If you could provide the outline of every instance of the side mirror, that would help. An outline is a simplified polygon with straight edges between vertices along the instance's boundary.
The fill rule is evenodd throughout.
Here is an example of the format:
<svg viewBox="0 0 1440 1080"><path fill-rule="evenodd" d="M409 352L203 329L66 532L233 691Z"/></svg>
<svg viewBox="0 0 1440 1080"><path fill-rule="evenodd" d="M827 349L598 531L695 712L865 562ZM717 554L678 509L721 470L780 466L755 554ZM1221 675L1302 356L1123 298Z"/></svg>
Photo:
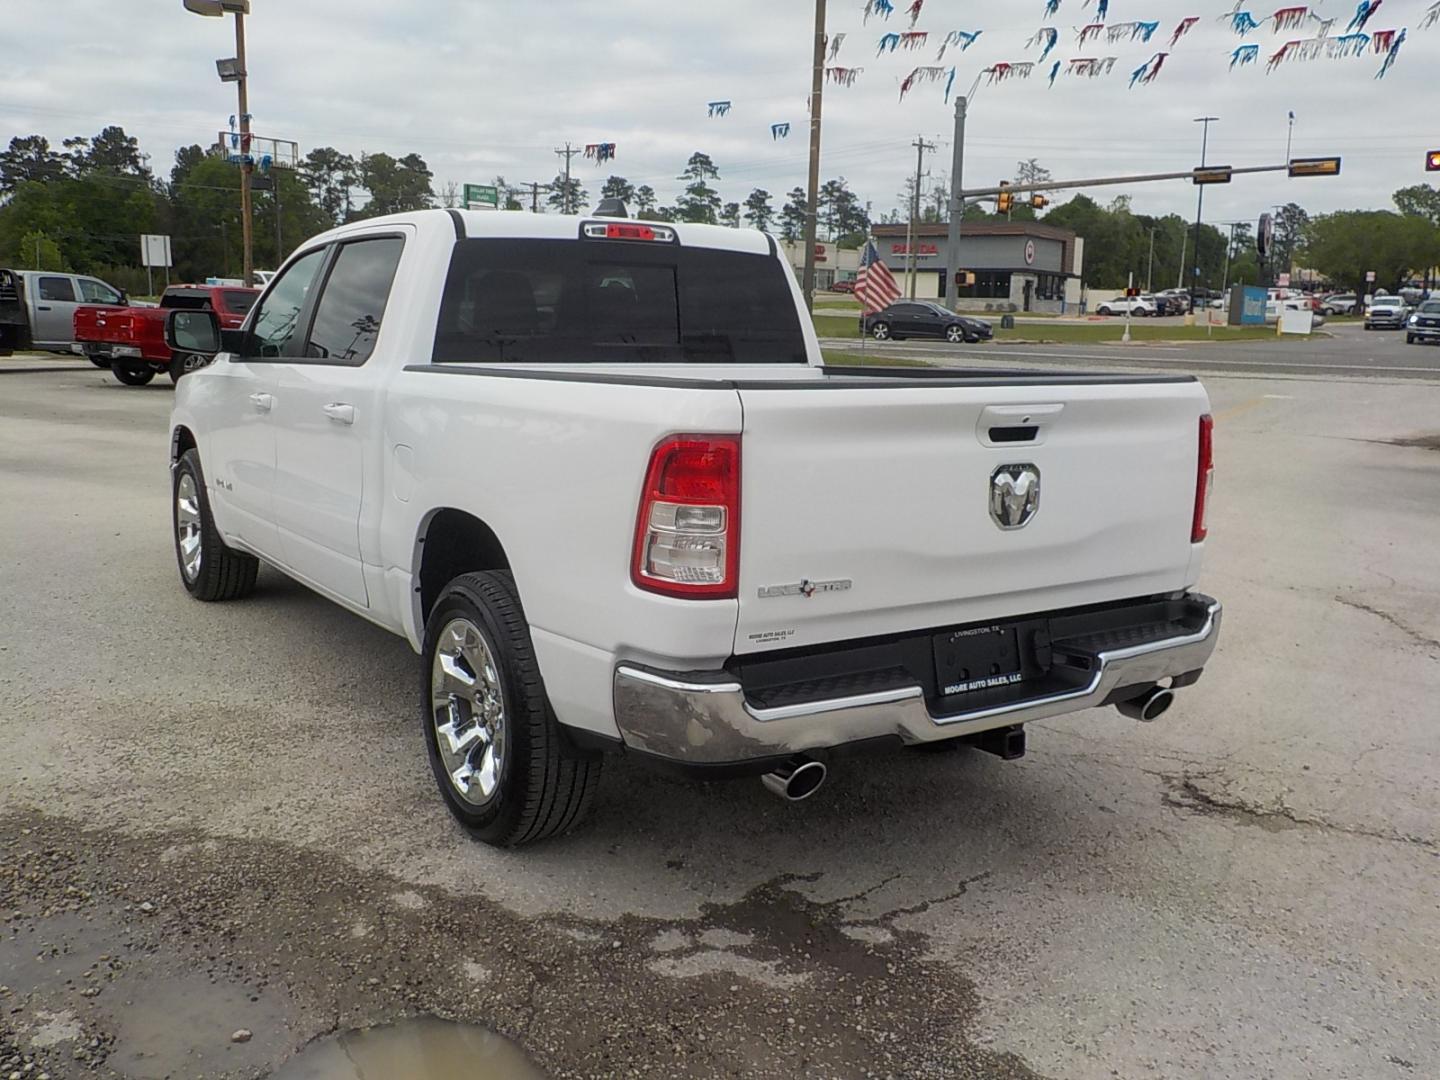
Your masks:
<svg viewBox="0 0 1440 1080"><path fill-rule="evenodd" d="M218 316L212 311L178 309L168 312L165 321L165 342L172 350L183 353L212 356L221 351L221 330Z"/></svg>
<svg viewBox="0 0 1440 1080"><path fill-rule="evenodd" d="M119 305L124 306L129 306L130 302L130 299L127 291L123 290L119 290Z"/></svg>

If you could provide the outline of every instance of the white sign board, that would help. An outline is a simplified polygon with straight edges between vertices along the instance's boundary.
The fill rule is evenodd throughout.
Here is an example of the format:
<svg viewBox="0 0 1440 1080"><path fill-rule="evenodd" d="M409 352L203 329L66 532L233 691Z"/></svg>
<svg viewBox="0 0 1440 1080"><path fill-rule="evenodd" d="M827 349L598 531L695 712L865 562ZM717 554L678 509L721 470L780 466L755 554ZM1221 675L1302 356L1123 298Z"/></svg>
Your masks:
<svg viewBox="0 0 1440 1080"><path fill-rule="evenodd" d="M1367 271L1366 278L1367 283L1374 283L1377 279L1376 271Z"/></svg>
<svg viewBox="0 0 1440 1080"><path fill-rule="evenodd" d="M141 244L141 264L148 268L167 267L174 267L171 248L171 237L167 235L153 234L142 234L140 238Z"/></svg>
<svg viewBox="0 0 1440 1080"><path fill-rule="evenodd" d="M1288 273L1282 273L1278 275L1277 286L1285 289L1291 285L1291 275Z"/></svg>
<svg viewBox="0 0 1440 1080"><path fill-rule="evenodd" d="M1284 334L1310 335L1313 331L1314 311L1308 308L1300 309L1285 308L1280 311L1279 326L1279 333Z"/></svg>

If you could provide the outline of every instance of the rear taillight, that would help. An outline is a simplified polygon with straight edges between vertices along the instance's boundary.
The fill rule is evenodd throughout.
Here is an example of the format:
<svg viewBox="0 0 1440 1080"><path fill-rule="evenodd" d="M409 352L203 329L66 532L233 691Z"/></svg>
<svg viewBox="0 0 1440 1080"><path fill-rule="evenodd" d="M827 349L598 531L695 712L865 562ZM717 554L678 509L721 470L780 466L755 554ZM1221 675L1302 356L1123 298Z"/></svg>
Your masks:
<svg viewBox="0 0 1440 1080"><path fill-rule="evenodd" d="M632 564L632 579L639 588L666 595L694 599L733 598L737 595L740 493L740 440L732 436L681 435L666 439L652 453L641 496Z"/></svg>
<svg viewBox="0 0 1440 1080"><path fill-rule="evenodd" d="M1213 444L1213 416L1207 414L1199 417L1198 468L1192 528L1192 544L1204 541L1208 535L1207 520L1208 506L1214 479Z"/></svg>

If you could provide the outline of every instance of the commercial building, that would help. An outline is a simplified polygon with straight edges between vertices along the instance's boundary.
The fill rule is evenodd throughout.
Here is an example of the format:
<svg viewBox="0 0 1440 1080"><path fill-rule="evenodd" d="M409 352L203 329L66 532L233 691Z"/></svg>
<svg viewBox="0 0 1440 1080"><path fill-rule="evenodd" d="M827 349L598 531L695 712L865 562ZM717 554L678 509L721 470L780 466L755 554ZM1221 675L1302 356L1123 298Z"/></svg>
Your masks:
<svg viewBox="0 0 1440 1080"><path fill-rule="evenodd" d="M858 273L861 250L848 248L841 249L835 243L817 242L815 248L816 286L818 290L828 290L838 281L853 281ZM797 280L803 280L805 250L803 242L781 241L780 245L795 272Z"/></svg>
<svg viewBox="0 0 1440 1080"><path fill-rule="evenodd" d="M966 223L962 230L959 267L947 266L948 224L927 223L916 226L914 269L916 298L944 299L946 276L958 270L972 275L959 290L959 308L973 310L1061 313L1078 310L1082 299L1084 240L1071 231L1035 222ZM910 266L906 224L876 225L872 231L879 251L907 295Z"/></svg>

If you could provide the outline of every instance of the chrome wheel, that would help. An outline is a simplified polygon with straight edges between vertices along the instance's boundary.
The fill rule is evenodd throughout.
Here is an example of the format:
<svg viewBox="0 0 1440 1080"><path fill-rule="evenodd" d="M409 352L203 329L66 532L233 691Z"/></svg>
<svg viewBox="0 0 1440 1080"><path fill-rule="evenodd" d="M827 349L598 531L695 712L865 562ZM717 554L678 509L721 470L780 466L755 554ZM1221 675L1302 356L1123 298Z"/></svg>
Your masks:
<svg viewBox="0 0 1440 1080"><path fill-rule="evenodd" d="M182 572L187 582L195 582L200 572L202 556L202 523L198 489L193 475L188 471L182 471L179 477L176 490L176 521L177 541Z"/></svg>
<svg viewBox="0 0 1440 1080"><path fill-rule="evenodd" d="M955 325L947 328L946 335L947 340L951 343L961 343L965 341L965 332L962 326Z"/></svg>
<svg viewBox="0 0 1440 1080"><path fill-rule="evenodd" d="M500 783L506 749L506 730L504 701L493 650L482 631L468 618L458 617L447 623L439 634L432 663L431 710L437 749L454 794L471 806L482 806L493 800Z"/></svg>
<svg viewBox="0 0 1440 1080"><path fill-rule="evenodd" d="M872 334L875 339L881 341L889 340L890 334L890 329L888 324L882 322L874 325L872 329Z"/></svg>

